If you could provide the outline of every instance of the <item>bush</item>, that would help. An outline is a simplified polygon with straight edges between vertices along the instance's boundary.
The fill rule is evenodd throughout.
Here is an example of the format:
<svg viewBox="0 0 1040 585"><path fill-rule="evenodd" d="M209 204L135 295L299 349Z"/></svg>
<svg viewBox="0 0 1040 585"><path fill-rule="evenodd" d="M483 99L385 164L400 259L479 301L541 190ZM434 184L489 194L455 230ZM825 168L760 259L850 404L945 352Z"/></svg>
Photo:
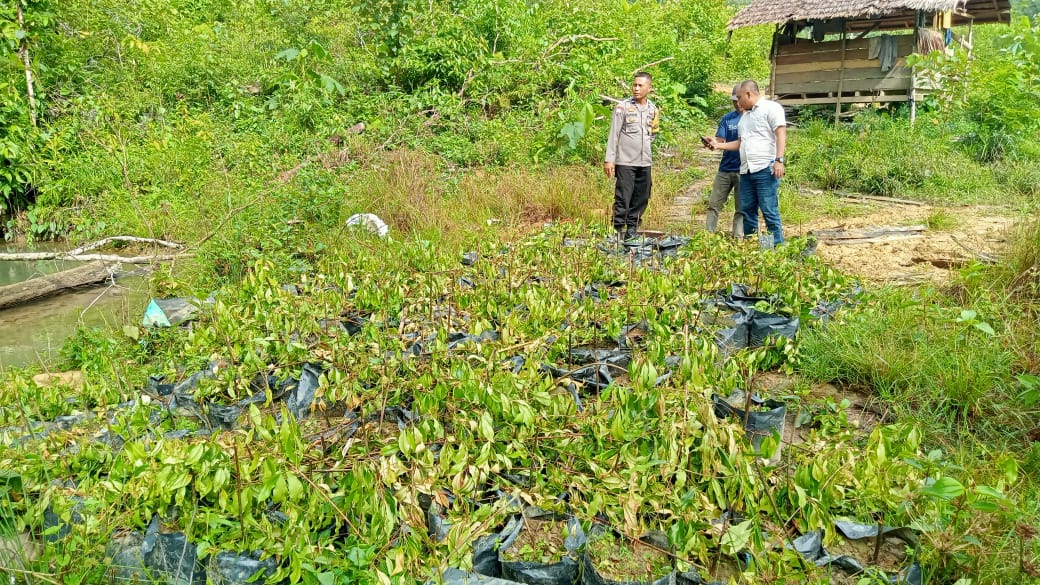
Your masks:
<svg viewBox="0 0 1040 585"><path fill-rule="evenodd" d="M1005 27L980 27L978 39L978 54L973 60L960 48L913 57L907 62L924 72L949 81L941 85L939 90L927 98L925 103L936 110L942 121L942 129L962 125L963 135L960 143L965 151L981 162L988 163L1005 160L1036 159L1040 153L1036 145L1040 132L1040 106L1034 98L1035 89L1040 83L1040 25L1033 26L1026 18L1013 21L1010 33Z"/></svg>

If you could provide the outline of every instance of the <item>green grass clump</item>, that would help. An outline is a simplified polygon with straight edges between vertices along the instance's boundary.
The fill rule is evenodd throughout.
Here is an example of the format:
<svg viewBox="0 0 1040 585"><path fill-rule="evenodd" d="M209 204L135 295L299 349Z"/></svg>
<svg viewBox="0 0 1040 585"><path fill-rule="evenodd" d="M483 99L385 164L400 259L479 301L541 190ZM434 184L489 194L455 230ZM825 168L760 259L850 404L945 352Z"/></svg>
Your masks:
<svg viewBox="0 0 1040 585"><path fill-rule="evenodd" d="M999 323L988 323L976 315L969 317L957 310L942 308L939 293L925 293L921 298L896 290L874 295L866 305L838 323L809 332L802 347L805 358L800 367L803 374L816 381L838 381L875 392L904 414L952 421L957 417L970 420L995 414L1008 399L1012 355L995 342L995 328L1004 329Z"/></svg>
<svg viewBox="0 0 1040 585"><path fill-rule="evenodd" d="M903 120L863 111L852 125L835 127L832 122L811 121L804 127L791 132L789 142L791 164L788 170L790 180L828 190L839 190L930 201L977 203L997 199L1006 201L1009 194L1006 187L996 178L992 167L978 162L962 151L931 123L937 119L923 117L912 128ZM1012 192L1011 198L1021 197L1027 193Z"/></svg>
<svg viewBox="0 0 1040 585"><path fill-rule="evenodd" d="M948 231L958 226L959 222L958 218L945 209L941 208L937 208L930 212L925 219L925 224L930 230L939 231Z"/></svg>

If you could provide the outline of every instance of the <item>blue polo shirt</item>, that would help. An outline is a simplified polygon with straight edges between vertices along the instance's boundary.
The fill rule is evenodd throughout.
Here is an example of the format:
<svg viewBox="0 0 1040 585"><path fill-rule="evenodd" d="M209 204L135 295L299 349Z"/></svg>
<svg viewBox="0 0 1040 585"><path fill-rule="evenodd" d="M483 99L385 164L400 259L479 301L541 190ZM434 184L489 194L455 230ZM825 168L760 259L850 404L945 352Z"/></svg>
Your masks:
<svg viewBox="0 0 1040 585"><path fill-rule="evenodd" d="M721 118L716 135L728 142L734 141L738 139L738 123L741 116L740 112L733 110ZM719 171L724 172L739 172L741 167L739 151L723 151L723 155L719 167Z"/></svg>

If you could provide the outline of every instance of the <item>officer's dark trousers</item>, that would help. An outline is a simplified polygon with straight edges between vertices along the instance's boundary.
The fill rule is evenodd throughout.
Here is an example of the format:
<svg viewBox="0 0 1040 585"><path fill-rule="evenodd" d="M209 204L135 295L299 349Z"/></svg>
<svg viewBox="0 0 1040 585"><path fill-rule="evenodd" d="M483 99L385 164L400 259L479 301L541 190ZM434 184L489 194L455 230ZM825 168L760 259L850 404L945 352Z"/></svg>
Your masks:
<svg viewBox="0 0 1040 585"><path fill-rule="evenodd" d="M613 225L616 230L621 230L627 227L638 228L641 223L641 218L647 207L651 189L651 167L640 167L616 165L615 170L616 181L613 216Z"/></svg>

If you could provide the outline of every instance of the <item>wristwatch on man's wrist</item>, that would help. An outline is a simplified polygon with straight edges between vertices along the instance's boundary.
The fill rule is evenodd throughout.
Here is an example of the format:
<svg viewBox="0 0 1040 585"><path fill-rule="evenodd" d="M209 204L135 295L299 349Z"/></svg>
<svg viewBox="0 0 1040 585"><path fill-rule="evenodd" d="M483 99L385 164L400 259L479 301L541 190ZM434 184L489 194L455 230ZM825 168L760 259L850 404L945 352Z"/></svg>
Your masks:
<svg viewBox="0 0 1040 585"><path fill-rule="evenodd" d="M786 164L786 160L785 157L782 156L775 159L774 162L778 162L782 164Z"/></svg>

